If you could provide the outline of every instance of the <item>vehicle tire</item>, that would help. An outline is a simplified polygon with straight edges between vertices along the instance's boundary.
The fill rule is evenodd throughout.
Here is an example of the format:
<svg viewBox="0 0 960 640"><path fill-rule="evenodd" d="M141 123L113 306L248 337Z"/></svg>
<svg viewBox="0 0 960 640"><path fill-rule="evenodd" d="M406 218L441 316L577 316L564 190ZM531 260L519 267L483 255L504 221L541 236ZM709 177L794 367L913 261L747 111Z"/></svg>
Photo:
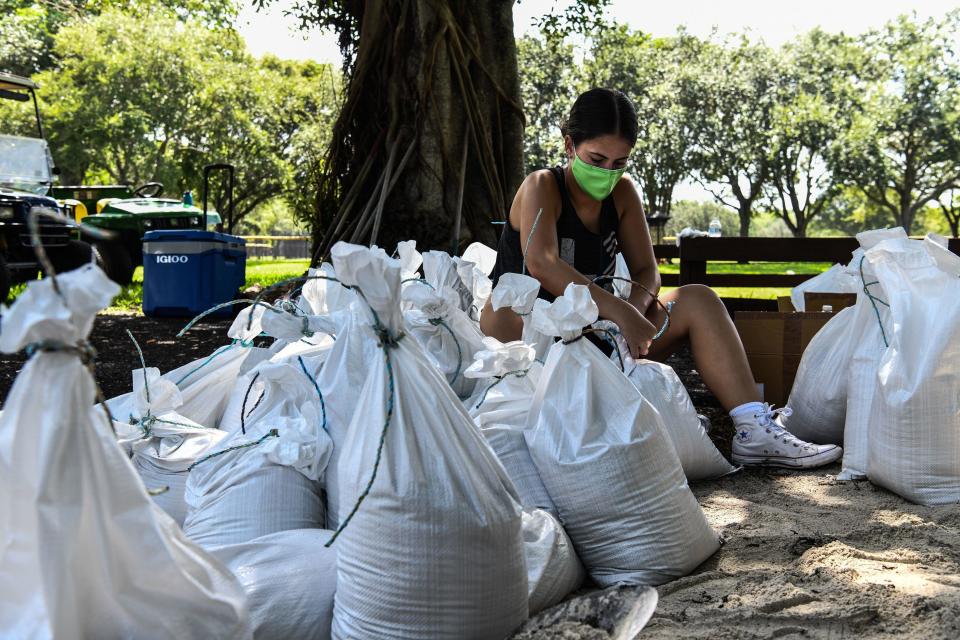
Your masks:
<svg viewBox="0 0 960 640"><path fill-rule="evenodd" d="M132 282L134 267L130 255L120 242L101 241L94 244L94 250L97 256L98 263L110 279L122 286L126 286Z"/></svg>
<svg viewBox="0 0 960 640"><path fill-rule="evenodd" d="M46 249L48 256L53 266L57 273L62 273L76 269L90 262L93 254L91 246L85 242L77 240L69 240L66 246Z"/></svg>
<svg viewBox="0 0 960 640"><path fill-rule="evenodd" d="M8 298L11 286L11 275L6 262L5 256L0 255L0 302L6 302L7 298Z"/></svg>

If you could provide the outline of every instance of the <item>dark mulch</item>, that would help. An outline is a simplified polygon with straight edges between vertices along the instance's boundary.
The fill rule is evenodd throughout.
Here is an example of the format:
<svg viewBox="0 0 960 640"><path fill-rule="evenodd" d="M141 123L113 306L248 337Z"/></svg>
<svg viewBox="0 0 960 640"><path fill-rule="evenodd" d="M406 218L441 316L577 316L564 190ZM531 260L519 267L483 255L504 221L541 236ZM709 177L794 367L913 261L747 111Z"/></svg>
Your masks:
<svg viewBox="0 0 960 640"><path fill-rule="evenodd" d="M231 342L226 333L232 320L209 320L198 323L182 338L175 337L188 320L151 318L138 315L99 314L90 337L91 343L97 352L96 379L107 399L127 392L132 388L131 371L141 366L135 347L125 331L130 331L141 346L147 366L156 367L164 372L209 354L219 346ZM0 397L5 400L16 376L24 365L25 356L21 353L13 355L0 354Z"/></svg>
<svg viewBox="0 0 960 640"><path fill-rule="evenodd" d="M164 372L209 354L219 346L230 342L227 333L231 320L207 320L197 324L182 338L175 337L187 320L151 318L138 315L100 314L89 339L98 353L96 369L97 380L107 398L128 392L132 387L131 370L141 367L135 348L127 335L126 329L132 333L141 346L147 366L156 367ZM726 413L706 387L696 370L688 348L683 347L666 362L678 372L698 410L711 419L713 426L711 437L725 455L729 455L732 426ZM0 398L5 400L13 381L25 362L23 354L12 355L0 354Z"/></svg>

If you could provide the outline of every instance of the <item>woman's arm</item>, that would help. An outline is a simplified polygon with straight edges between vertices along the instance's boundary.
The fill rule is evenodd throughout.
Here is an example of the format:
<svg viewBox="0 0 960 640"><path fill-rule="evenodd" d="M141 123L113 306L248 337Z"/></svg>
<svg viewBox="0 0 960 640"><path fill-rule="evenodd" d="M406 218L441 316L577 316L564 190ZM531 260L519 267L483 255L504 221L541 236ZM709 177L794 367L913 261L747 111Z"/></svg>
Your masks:
<svg viewBox="0 0 960 640"><path fill-rule="evenodd" d="M631 303L625 302L592 282L560 258L556 230L556 224L561 208L560 195L553 177L549 171L539 171L529 175L521 186L512 208L511 218L515 219L514 214L519 214L521 250L526 254L527 270L531 276L539 280L544 289L559 297L570 283L588 285L599 310L600 317L611 320L621 328L634 356L644 355L649 348L650 341L656 330ZM540 218L532 235L531 231L541 209Z"/></svg>
<svg viewBox="0 0 960 640"><path fill-rule="evenodd" d="M632 286L629 301L641 314L646 315L660 289L661 281L647 223L638 191L631 180L624 178L617 185L614 191L614 200L622 206L618 235L619 246L629 270L631 279L641 284L646 290L636 286Z"/></svg>

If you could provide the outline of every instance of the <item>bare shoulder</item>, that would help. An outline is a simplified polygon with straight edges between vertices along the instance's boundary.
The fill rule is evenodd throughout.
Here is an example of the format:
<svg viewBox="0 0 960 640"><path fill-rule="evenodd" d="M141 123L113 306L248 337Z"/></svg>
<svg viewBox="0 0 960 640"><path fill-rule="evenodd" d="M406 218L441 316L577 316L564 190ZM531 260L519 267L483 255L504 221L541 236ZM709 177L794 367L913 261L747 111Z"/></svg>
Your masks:
<svg viewBox="0 0 960 640"><path fill-rule="evenodd" d="M560 208L560 193L555 178L549 169L545 169L532 172L527 175L519 187L511 208L510 217L511 225L517 230L520 226L520 211L536 211L541 208L549 215L556 215Z"/></svg>
<svg viewBox="0 0 960 640"><path fill-rule="evenodd" d="M616 204L619 216L622 218L626 213L636 213L643 214L643 207L639 192L639 188L632 178L624 174L615 186L612 195Z"/></svg>
<svg viewBox="0 0 960 640"><path fill-rule="evenodd" d="M528 174L521 185L520 190L525 196L531 196L537 199L559 199L559 190L553 173L548 169L541 169Z"/></svg>

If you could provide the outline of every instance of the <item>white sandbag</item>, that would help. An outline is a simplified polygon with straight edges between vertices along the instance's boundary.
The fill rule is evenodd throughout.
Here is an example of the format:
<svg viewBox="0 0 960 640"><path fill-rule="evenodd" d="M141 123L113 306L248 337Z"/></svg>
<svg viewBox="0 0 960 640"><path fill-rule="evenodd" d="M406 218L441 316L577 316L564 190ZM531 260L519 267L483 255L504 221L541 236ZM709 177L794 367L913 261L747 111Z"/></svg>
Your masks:
<svg viewBox="0 0 960 640"><path fill-rule="evenodd" d="M487 273L484 273L483 269L472 262L455 256L454 261L462 284L471 294L470 306L465 310L469 318L475 322L479 322L479 316L481 311L490 297L492 290L492 282Z"/></svg>
<svg viewBox="0 0 960 640"><path fill-rule="evenodd" d="M338 554L338 580L333 623L333 638L428 638L433 639L504 638L527 618L527 588L519 505L509 479L459 401L415 340L401 336L399 264L380 250L339 243L331 250L337 273L344 282L361 288L376 320L378 337L366 337L385 345L371 363L339 463L341 520L345 527L334 544ZM367 496L353 513L360 495ZM368 488L377 460L377 474Z"/></svg>
<svg viewBox="0 0 960 640"><path fill-rule="evenodd" d="M682 382L672 367L658 362L642 359L636 360L631 357L625 344L617 346L623 360L625 373L630 380L661 416L664 425L681 463L685 476L691 481L719 478L736 470L723 456L710 439ZM620 364L615 350L611 355L611 360Z"/></svg>
<svg viewBox="0 0 960 640"><path fill-rule="evenodd" d="M612 284L613 290L616 295L623 299L629 299L632 289L632 284L624 280L631 280L631 275L625 259L622 253L617 253L615 265L614 278Z"/></svg>
<svg viewBox="0 0 960 640"><path fill-rule="evenodd" d="M459 300L458 306L463 312L468 312L473 302L473 293L463 282L458 271L458 263L446 252L433 250L422 253L424 280L438 292L442 293L448 291L456 293Z"/></svg>
<svg viewBox="0 0 960 640"><path fill-rule="evenodd" d="M372 365L383 357L376 345L376 338L367 316L368 312L359 308L362 302L358 302L342 315L336 342L316 376L316 381L324 397L328 431L333 443L333 450L329 462L325 482L327 510L327 528L335 530L339 525L340 497L338 464L346 442L349 426L358 407L358 401L365 381Z"/></svg>
<svg viewBox="0 0 960 640"><path fill-rule="evenodd" d="M411 286L417 287L422 286L423 281L420 275L419 271L423 263L423 258L421 253L416 250L416 241L411 240L398 242L396 250L394 255L401 261L401 286L404 288ZM401 308L405 311L413 308L411 304L405 301L401 300Z"/></svg>
<svg viewBox="0 0 960 640"><path fill-rule="evenodd" d="M880 362L871 414L867 473L870 480L916 503L927 505L954 504L960 502L960 277L960 257L939 252L932 243L916 241L887 241L869 250L866 254L889 304L890 330L887 335L889 345Z"/></svg>
<svg viewBox="0 0 960 640"><path fill-rule="evenodd" d="M859 279L855 274L850 272L846 266L839 264L834 264L827 270L791 289L791 301L797 312L805 311L804 292L845 293L856 293L861 287Z"/></svg>
<svg viewBox="0 0 960 640"><path fill-rule="evenodd" d="M462 255L464 260L474 263L481 271L484 275L489 276L492 272L495 266L497 255L497 251L479 242L474 242L469 245Z"/></svg>
<svg viewBox="0 0 960 640"><path fill-rule="evenodd" d="M531 458L523 432L536 387L528 374L534 363L534 349L520 341L501 343L496 338L486 337L483 341L484 349L475 354L475 360L464 374L479 381L477 392L465 403L468 411L510 477L519 495L522 506L527 509L541 508L556 516L556 509Z"/></svg>
<svg viewBox="0 0 960 640"><path fill-rule="evenodd" d="M182 526L187 512L184 494L189 467L229 434L223 431L204 427L175 412L182 403L180 390L170 381L162 379L158 368L136 369L132 372L134 407L130 419L140 431L139 436L130 443L133 464L145 486L152 494L153 501Z"/></svg>
<svg viewBox="0 0 960 640"><path fill-rule="evenodd" d="M178 408L178 413L192 421L205 427L214 428L218 427L230 397L231 392L248 356L257 349L238 341L216 348L210 355L196 360L163 374L161 379L173 382L180 389L182 402ZM112 414L119 419L124 419L131 414L133 407L133 398L131 392L106 400Z"/></svg>
<svg viewBox="0 0 960 640"><path fill-rule="evenodd" d="M850 316L852 340L848 373L848 386L846 412L844 423L842 468L838 480L853 480L865 478L867 474L870 415L880 360L886 347L884 343L884 334L890 326L889 308L881 302L873 304L864 290L864 283L873 283L876 279L872 267L863 252L886 240L893 240L904 243L908 241L905 231L900 228L867 231L856 235L861 247L855 254L850 266L862 274L854 313ZM868 288L873 296L885 302L885 295L880 284L871 284Z"/></svg>
<svg viewBox="0 0 960 640"><path fill-rule="evenodd" d="M249 411L259 404L264 388L263 382L258 380L260 367L285 362L302 368L301 359L308 365L307 372L311 378L315 379L327 357L333 350L336 340L336 335L346 323L349 306L356 297L352 291L331 280L308 280L305 284L301 306L310 308L306 311L300 310L301 315L305 316L309 336L283 335L283 328L292 326L295 333L302 333L303 319L279 318L266 324L272 335L283 343L254 365L241 372L235 382L225 405L219 424L220 429L232 433L241 428L241 411ZM333 266L325 263L321 269L310 269L311 274L333 275ZM337 294L337 290L348 292L350 296ZM266 309L259 306L261 316ZM270 315L290 315L279 312ZM308 296L308 285L313 285ZM254 352L247 360L258 355Z"/></svg>
<svg viewBox="0 0 960 640"><path fill-rule="evenodd" d="M546 308L534 311L533 322L545 332L560 336L564 341L551 347L530 411L526 433L529 450L563 523L591 577L603 587L619 583L658 585L687 574L719 548L719 541L689 489L682 467L658 412L611 361L582 337L582 328L597 320L598 310L586 286L570 284L564 294Z"/></svg>
<svg viewBox="0 0 960 640"><path fill-rule="evenodd" d="M496 311L505 307L509 307L522 318L523 323L522 342L530 345L535 349L536 359L542 362L547 352L554 342L554 337L543 333L536 328L531 321L534 309L538 306L545 307L548 303L544 300L539 299L538 295L541 287L539 281L527 275L512 273L505 273L500 277L491 297L492 308Z"/></svg>
<svg viewBox="0 0 960 640"><path fill-rule="evenodd" d="M207 548L250 541L261 536L285 530L324 527L325 511L322 489L327 463L332 452L332 443L322 424L322 413L313 384L290 363L280 363L259 369L265 388L260 406L252 411L246 424L246 433L238 431L222 441L194 466L189 475L184 496L189 509L183 530L194 540Z"/></svg>
<svg viewBox="0 0 960 640"><path fill-rule="evenodd" d="M308 280L304 283L301 296L310 306L312 313L318 316L322 316L347 309L356 298L356 294L335 281L336 275L332 264L324 263L318 268L312 268L308 270Z"/></svg>
<svg viewBox="0 0 960 640"><path fill-rule="evenodd" d="M857 312L855 307L848 307L841 310L820 329L807 346L802 356L787 404L791 412L781 416L782 424L793 434L803 440L820 444L843 444L849 379L848 374L852 348L860 338L852 333Z"/></svg>
<svg viewBox="0 0 960 640"><path fill-rule="evenodd" d="M255 640L328 640L330 635L336 580L336 549L324 546L334 532L321 529L299 529L270 534L247 542L214 548L210 552L233 571L246 593L251 625Z"/></svg>
<svg viewBox="0 0 960 640"><path fill-rule="evenodd" d="M458 397L465 398L472 394L476 386L476 379L464 376L464 372L472 361L472 355L483 348L483 336L478 327L457 305L456 293L449 289L439 291L422 284L403 289L402 299L411 309L402 313L406 329L416 340L446 379Z"/></svg>
<svg viewBox="0 0 960 640"><path fill-rule="evenodd" d="M556 518L544 510L524 510L522 520L529 595L529 609L532 616L558 603L583 584L586 574L569 538Z"/></svg>
<svg viewBox="0 0 960 640"><path fill-rule="evenodd" d="M10 309L4 309L0 350L12 354L32 344L39 349L19 374L7 399L0 423L0 496L0 637L70 640L141 638L249 638L250 634L243 590L226 568L187 539L173 520L152 503L100 409L90 410L95 394L93 377L81 359L91 356L86 340L97 314L120 290L97 266L89 265L56 277L61 294L56 293L51 279L30 282Z"/></svg>
<svg viewBox="0 0 960 640"><path fill-rule="evenodd" d="M219 347L209 356L197 360L164 374L163 378L174 382L180 388L184 403L178 408L178 413L204 426L213 428L218 426L230 394L246 358L251 353L251 348L238 342Z"/></svg>

